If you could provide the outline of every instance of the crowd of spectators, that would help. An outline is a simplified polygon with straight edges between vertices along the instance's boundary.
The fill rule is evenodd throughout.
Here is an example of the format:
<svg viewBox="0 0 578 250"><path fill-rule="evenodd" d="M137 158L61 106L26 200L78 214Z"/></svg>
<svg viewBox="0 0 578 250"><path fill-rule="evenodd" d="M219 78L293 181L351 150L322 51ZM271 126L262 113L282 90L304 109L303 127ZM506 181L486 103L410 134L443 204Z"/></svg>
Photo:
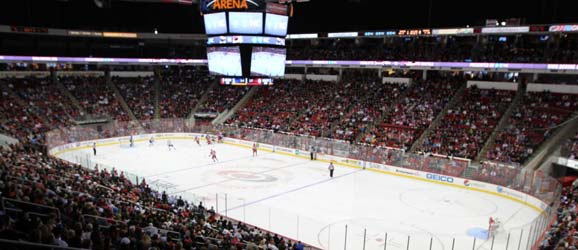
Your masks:
<svg viewBox="0 0 578 250"><path fill-rule="evenodd" d="M433 153L473 159L476 157L503 114L509 106L517 92L513 91L490 89L481 89L471 85L464 94L460 102L450 109L437 127L431 130L418 150Z"/></svg>
<svg viewBox="0 0 578 250"><path fill-rule="evenodd" d="M556 213L557 218L546 233L544 234L542 239L537 248L539 250L557 250L578 249L578 242L576 239L577 235L578 223L577 225L578 217L577 218L578 191L574 185L568 187L564 187L561 194L559 207Z"/></svg>
<svg viewBox="0 0 578 250"><path fill-rule="evenodd" d="M242 127L248 127L259 128L278 131L287 131L290 123L296 116L298 112L297 109L299 105L303 105L302 100L304 95L307 91L306 87L310 83L294 80L286 80L282 81L277 81L274 86L263 86L258 91L250 100L229 119L225 123L235 125Z"/></svg>
<svg viewBox="0 0 578 250"><path fill-rule="evenodd" d="M43 139L43 133L47 131L47 127L43 120L38 115L38 113L34 112L33 107L26 104L14 94L9 91L4 89L0 89L1 93L0 100L0 132L19 138L25 141L30 141L34 143L42 143ZM0 80L0 84L9 87L13 84L5 82L5 80Z"/></svg>
<svg viewBox="0 0 578 250"><path fill-rule="evenodd" d="M351 84L346 84L324 81L308 80L304 81L296 80L285 80L276 82L275 86L262 88L238 113L226 122L230 124L289 132L304 135L331 137L333 123L338 122L348 106L356 101L358 96L346 91L351 88Z"/></svg>
<svg viewBox="0 0 578 250"><path fill-rule="evenodd" d="M355 87L353 83L340 82L340 83L322 81L306 82L302 93L304 94L297 99L292 100L295 113L294 117L289 125L288 132L304 135L319 137L335 137L342 133L336 125L345 115L349 106L355 103L361 102L359 94L355 94L353 90Z"/></svg>
<svg viewBox="0 0 578 250"><path fill-rule="evenodd" d="M197 111L199 113L221 113L225 111L233 108L250 89L250 87L234 86L223 85L219 85L209 90L207 98L201 105Z"/></svg>
<svg viewBox="0 0 578 250"><path fill-rule="evenodd" d="M561 148L561 156L566 157L572 159L578 159L578 133L573 136L573 137L569 139L564 142Z"/></svg>
<svg viewBox="0 0 578 250"><path fill-rule="evenodd" d="M155 113L154 115L155 110L154 106L155 102L155 96L154 77L145 77L127 78L113 77L112 79L113 83L117 86L120 92L128 106L132 111L138 120L147 120L154 119Z"/></svg>
<svg viewBox="0 0 578 250"><path fill-rule="evenodd" d="M365 134L367 130L376 120L380 120L386 113L391 105L398 101L408 87L405 83L393 83L389 82L385 83L373 78L374 79L354 79L349 87L352 93L358 101L350 103L346 110L345 114L341 116L340 120L337 124L333 137L339 139L350 141L356 141L359 136Z"/></svg>
<svg viewBox="0 0 578 250"><path fill-rule="evenodd" d="M532 155L535 149L557 129L558 125L567 120L578 107L578 95L554 93L546 91L542 92L530 92L526 94L521 102L515 109L509 119L507 125L497 136L492 147L487 153L486 158L492 160L508 163L517 163L522 164L526 159Z"/></svg>
<svg viewBox="0 0 578 250"><path fill-rule="evenodd" d="M208 75L208 71L198 68L178 67L162 73L160 81L160 99L159 103L160 107L160 118L184 118L188 116L197 104L203 94L214 80L214 78Z"/></svg>
<svg viewBox="0 0 578 250"><path fill-rule="evenodd" d="M9 79L9 85L20 98L30 106L36 107L39 113L45 116L51 127L65 127L74 124L73 120L80 118L80 112L74 106L71 100L67 96L63 95L59 88L47 78L42 78L26 77L28 78L13 79Z"/></svg>
<svg viewBox="0 0 578 250"><path fill-rule="evenodd" d="M405 96L396 105L372 131L365 135L364 142L375 145L409 149L414 142L444 108L459 88L463 81L458 78L444 77L430 77L427 81L415 80Z"/></svg>
<svg viewBox="0 0 578 250"><path fill-rule="evenodd" d="M58 78L78 101L88 114L94 117L110 117L114 120L123 121L129 121L129 116L123 109L120 104L114 91L106 81L104 77L67 76Z"/></svg>
<svg viewBox="0 0 578 250"><path fill-rule="evenodd" d="M384 44L382 39L369 39L358 41L351 39L338 39L318 41L316 45L307 44L308 41L298 42L294 42L288 51L288 58L295 60L316 60L320 59L329 60L382 60L433 61L462 61L470 56L471 46L469 48L465 42L456 43L452 42L441 43L441 37L429 37L414 38L406 37L404 38L395 38ZM464 39L475 40L468 38L461 38Z"/></svg>
<svg viewBox="0 0 578 250"><path fill-rule="evenodd" d="M382 60L409 61L444 61L507 62L575 63L578 59L578 37L568 35L556 38L548 36L485 36L480 39L474 36L391 37L386 40L378 39L336 39L316 40L314 44L310 40L292 41L288 46L288 59L293 60ZM558 43L550 43L553 39L558 39Z"/></svg>
<svg viewBox="0 0 578 250"><path fill-rule="evenodd" d="M499 163L491 161L483 161L480 165L478 170L473 173L471 178L477 180L483 181L517 189L517 187L513 186L514 184L515 177L520 173L521 169L518 164L509 164Z"/></svg>
<svg viewBox="0 0 578 250"><path fill-rule="evenodd" d="M0 214L0 238L66 247L96 249L165 249L169 250L192 249L303 249L303 245L240 223L231 221L216 214L213 208L205 208L202 203L192 204L185 200L152 190L143 178L138 184L133 184L125 176L114 169L101 169L97 166L91 170L50 157L24 144L10 146L10 149L0 148L0 192L6 213ZM12 247L6 245L4 249L19 249L19 245Z"/></svg>

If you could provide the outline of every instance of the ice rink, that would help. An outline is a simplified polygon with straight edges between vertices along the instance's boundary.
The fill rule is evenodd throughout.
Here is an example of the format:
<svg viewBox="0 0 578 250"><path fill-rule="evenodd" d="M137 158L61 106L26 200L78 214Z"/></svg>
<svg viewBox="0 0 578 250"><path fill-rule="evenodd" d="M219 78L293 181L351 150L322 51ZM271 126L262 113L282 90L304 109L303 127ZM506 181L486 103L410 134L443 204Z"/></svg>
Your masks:
<svg viewBox="0 0 578 250"><path fill-rule="evenodd" d="M519 249L528 249L529 223L538 216L538 211L520 203L490 194L442 185L365 170L336 165L334 178L329 178L328 163L260 151L257 157L252 156L251 149L224 144L199 146L188 140L174 140L176 150L169 151L165 141L157 141L155 146L149 147L147 142L137 143L133 149L117 145L98 147L95 162L144 177L149 185L164 188L170 194L189 199L203 200L206 207L214 206L222 214L324 249L344 249L344 244L350 249L388 249L431 249L457 250L472 249L493 249ZM487 229L489 216L501 218L503 230L493 241L474 236ZM81 154L92 155L92 149L64 153L58 157L73 161ZM219 162L213 163L208 155L210 147L216 150ZM384 243L387 236L387 247Z"/></svg>

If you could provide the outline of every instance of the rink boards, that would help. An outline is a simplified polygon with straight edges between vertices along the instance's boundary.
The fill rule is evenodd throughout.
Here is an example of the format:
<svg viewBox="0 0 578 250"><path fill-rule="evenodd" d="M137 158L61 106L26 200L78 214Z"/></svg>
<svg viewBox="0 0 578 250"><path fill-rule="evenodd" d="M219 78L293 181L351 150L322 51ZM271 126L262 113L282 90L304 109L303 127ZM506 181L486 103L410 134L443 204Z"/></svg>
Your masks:
<svg viewBox="0 0 578 250"><path fill-rule="evenodd" d="M541 214L547 208L547 204L534 196L515 190L505 187L483 182L467 179L442 175L433 173L369 162L323 154L319 154L316 161L327 162L333 161L337 165L391 175L458 188L472 190L497 196L517 202L529 207ZM89 149L96 142L97 147L101 147L119 145L121 141L129 140L129 136L110 138L71 143L59 146L49 149L49 154L56 157L68 152L85 149ZM150 137L154 137L155 141L164 140L194 140L195 137L200 137L203 141L206 134L192 133L158 133L154 134L143 134L133 136L134 142L144 142L148 141ZM267 144L257 143L259 151L272 152L278 154L307 159L310 157L310 152ZM230 138L224 138L224 143L230 145L241 147L251 148L254 142Z"/></svg>

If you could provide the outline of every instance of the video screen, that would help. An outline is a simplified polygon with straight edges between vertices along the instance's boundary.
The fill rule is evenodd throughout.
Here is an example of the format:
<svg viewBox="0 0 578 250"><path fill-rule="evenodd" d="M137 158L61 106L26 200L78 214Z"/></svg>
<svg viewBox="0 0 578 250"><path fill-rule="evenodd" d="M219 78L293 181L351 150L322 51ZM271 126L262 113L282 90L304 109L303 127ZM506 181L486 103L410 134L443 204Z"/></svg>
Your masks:
<svg viewBox="0 0 578 250"><path fill-rule="evenodd" d="M257 47L253 47L251 65L251 75L260 76L279 77L284 75L285 70L286 50L285 48L277 48Z"/></svg>
<svg viewBox="0 0 578 250"><path fill-rule="evenodd" d="M265 24L265 34L277 36L283 36L283 37L287 35L288 20L288 16L279 15L267 13L266 15Z"/></svg>
<svg viewBox="0 0 578 250"><path fill-rule="evenodd" d="M211 35L219 34L223 34L227 33L227 28L226 15L225 11L220 13L207 14L203 15L206 34Z"/></svg>
<svg viewBox="0 0 578 250"><path fill-rule="evenodd" d="M229 12L229 32L235 34L262 34L263 26L263 13L245 12Z"/></svg>
<svg viewBox="0 0 578 250"><path fill-rule="evenodd" d="M207 47L207 55L209 71L214 74L224 75L229 76L242 76L241 56L239 47Z"/></svg>

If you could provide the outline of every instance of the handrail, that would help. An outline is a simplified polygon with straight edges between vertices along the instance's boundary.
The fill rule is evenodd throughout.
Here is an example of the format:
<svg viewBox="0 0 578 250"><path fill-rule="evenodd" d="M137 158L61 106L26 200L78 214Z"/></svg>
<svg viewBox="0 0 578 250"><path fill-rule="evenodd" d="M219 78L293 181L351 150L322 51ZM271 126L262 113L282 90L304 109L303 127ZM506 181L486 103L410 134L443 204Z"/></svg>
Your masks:
<svg viewBox="0 0 578 250"><path fill-rule="evenodd" d="M56 207L52 207L40 204L30 202L22 201L14 199L3 197L2 198L2 207L6 210L19 211L17 212L25 211L21 209L15 210L17 209L7 208L5 204L7 200L8 201L13 202L24 204L25 204L33 206L45 208L56 211L57 217L60 218L60 212ZM40 215L44 215L40 213L27 211L27 212L36 214Z"/></svg>
<svg viewBox="0 0 578 250"><path fill-rule="evenodd" d="M157 208L150 206L146 206L142 204L139 204L135 202L123 199L120 200L114 200L123 203L137 205L141 206L143 208L152 210L167 213L169 213L170 212L164 209ZM106 199L110 204L112 200L114 199L107 198Z"/></svg>
<svg viewBox="0 0 578 250"><path fill-rule="evenodd" d="M20 241L4 239L0 239L0 243L4 244L21 245L33 247L37 247L53 249L73 250L90 250L86 248L85 248L65 247L47 244L36 243L32 242L24 241Z"/></svg>
<svg viewBox="0 0 578 250"><path fill-rule="evenodd" d="M181 239L181 234L178 232L166 229L158 229L160 234L163 235L164 235L168 237L168 233L172 233L178 235L178 238L175 238L179 240Z"/></svg>
<svg viewBox="0 0 578 250"><path fill-rule="evenodd" d="M84 215L83 213L82 217L89 217L97 219L101 219L106 221L110 221L117 222L119 224L126 224L126 222L109 218L93 215L85 214Z"/></svg>

